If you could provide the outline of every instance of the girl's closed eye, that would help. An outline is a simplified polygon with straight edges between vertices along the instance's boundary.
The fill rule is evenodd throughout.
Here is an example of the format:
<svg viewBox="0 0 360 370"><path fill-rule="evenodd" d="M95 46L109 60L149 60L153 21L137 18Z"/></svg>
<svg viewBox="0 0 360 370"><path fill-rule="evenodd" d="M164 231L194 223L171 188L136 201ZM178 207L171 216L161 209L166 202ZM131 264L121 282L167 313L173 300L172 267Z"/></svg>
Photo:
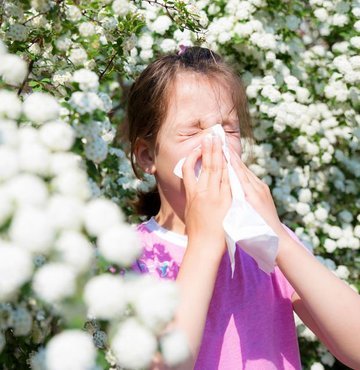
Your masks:
<svg viewBox="0 0 360 370"><path fill-rule="evenodd" d="M224 130L226 134L239 136L240 134L240 129L239 124L237 119L225 119L222 124Z"/></svg>
<svg viewBox="0 0 360 370"><path fill-rule="evenodd" d="M239 136L240 134L240 130L239 128L229 127L224 127L224 132L225 130L226 134L236 135Z"/></svg>
<svg viewBox="0 0 360 370"><path fill-rule="evenodd" d="M202 130L200 126L200 123L196 123L192 125L183 129L178 131L179 136L188 137L192 137L202 132Z"/></svg>
<svg viewBox="0 0 360 370"><path fill-rule="evenodd" d="M240 134L240 130L236 130L226 129L225 132L231 134Z"/></svg>
<svg viewBox="0 0 360 370"><path fill-rule="evenodd" d="M192 129L190 130L178 132L179 136L184 136L189 137L194 136L200 133L201 131L201 129Z"/></svg>

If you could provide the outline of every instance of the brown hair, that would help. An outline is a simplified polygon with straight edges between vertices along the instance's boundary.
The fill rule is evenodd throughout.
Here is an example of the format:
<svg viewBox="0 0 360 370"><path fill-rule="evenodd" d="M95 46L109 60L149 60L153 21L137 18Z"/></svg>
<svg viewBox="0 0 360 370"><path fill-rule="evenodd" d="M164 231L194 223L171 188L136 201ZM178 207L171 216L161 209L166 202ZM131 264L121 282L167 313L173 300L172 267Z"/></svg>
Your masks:
<svg viewBox="0 0 360 370"><path fill-rule="evenodd" d="M201 47L188 47L183 49L177 54L168 54L160 57L146 67L132 85L129 92L125 120L125 132L130 144L130 159L135 174L140 180L142 176L141 169L136 165L134 153L136 141L139 137L145 139L154 144L161 125L166 117L168 103L169 91L177 73L186 71L199 73L214 79L219 79L226 82L230 89L239 120L241 138L250 144L254 141L246 93L241 80L233 68L224 62L220 56L209 49ZM140 215L152 216L157 214L160 208L160 198L156 187L148 193L138 192L138 199L135 204L136 212Z"/></svg>

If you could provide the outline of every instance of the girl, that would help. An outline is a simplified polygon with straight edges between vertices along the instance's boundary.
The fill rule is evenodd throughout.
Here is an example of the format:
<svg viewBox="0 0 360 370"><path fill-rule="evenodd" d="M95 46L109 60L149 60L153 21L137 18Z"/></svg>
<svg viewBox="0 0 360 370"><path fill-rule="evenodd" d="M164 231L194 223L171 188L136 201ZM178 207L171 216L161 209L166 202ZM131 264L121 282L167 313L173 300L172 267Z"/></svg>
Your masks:
<svg viewBox="0 0 360 370"><path fill-rule="evenodd" d="M141 271L176 280L181 292L181 302L172 324L184 331L188 338L192 355L188 362L178 368L203 370L220 369L301 369L293 310L338 359L350 367L360 369L360 296L328 270L302 246L293 232L280 222L268 186L254 175L241 160L242 148L240 139L251 142L251 127L245 91L235 72L216 54L205 48L187 47L178 53L161 57L146 68L132 86L129 95L127 117L132 163L135 173L140 176L139 169L156 177L156 190L140 197L138 211L151 218L137 227L144 249L138 265ZM218 123L222 124L231 153L231 162L238 175L248 201L279 237L279 249L274 272L268 275L259 269L255 261L237 246L235 273L232 279L222 223L231 203L231 195L226 164L222 153L220 140L208 134L212 126ZM183 180L174 175L173 170L178 161L187 156L183 169ZM202 169L199 179L195 177L194 168L198 158L202 158ZM161 361L154 360L153 368L165 368Z"/></svg>

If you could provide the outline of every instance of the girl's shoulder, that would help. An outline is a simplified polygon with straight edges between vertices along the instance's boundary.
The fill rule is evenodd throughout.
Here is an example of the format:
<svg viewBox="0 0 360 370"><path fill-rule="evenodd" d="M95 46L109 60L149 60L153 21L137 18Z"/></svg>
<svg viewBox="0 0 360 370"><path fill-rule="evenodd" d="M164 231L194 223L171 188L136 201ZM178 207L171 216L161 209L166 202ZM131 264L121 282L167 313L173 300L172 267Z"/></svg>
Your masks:
<svg viewBox="0 0 360 370"><path fill-rule="evenodd" d="M171 247L178 247L182 249L186 248L188 240L187 236L176 233L166 229L159 225L152 216L150 219L141 223L136 226L136 229L142 240L147 240L167 245Z"/></svg>
<svg viewBox="0 0 360 370"><path fill-rule="evenodd" d="M176 234L160 227L154 219L150 219L141 223L136 226L136 230L143 248L141 256L136 260L141 272L151 273L161 278L175 279L177 275L182 258L185 252L186 243L182 235Z"/></svg>
<svg viewBox="0 0 360 370"><path fill-rule="evenodd" d="M134 225L134 228L140 239L142 241L153 238L155 233L154 232L154 226L153 228L151 219L142 222L136 225Z"/></svg>
<svg viewBox="0 0 360 370"><path fill-rule="evenodd" d="M149 232L149 227L146 225L148 224L150 220L147 220L142 222L138 224L135 224L134 226L135 230L139 233L145 233Z"/></svg>

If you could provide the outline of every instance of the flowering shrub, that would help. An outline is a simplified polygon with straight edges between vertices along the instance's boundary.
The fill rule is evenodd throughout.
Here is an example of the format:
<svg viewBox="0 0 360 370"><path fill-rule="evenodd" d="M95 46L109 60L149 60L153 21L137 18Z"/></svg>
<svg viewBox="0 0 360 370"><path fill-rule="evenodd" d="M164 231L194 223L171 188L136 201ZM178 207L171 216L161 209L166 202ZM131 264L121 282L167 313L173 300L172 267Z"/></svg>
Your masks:
<svg viewBox="0 0 360 370"><path fill-rule="evenodd" d="M96 348L103 349L102 356L111 366L121 365L127 368L147 367L157 350L158 342L165 347L164 355L176 364L187 356L186 344L181 333L174 331L162 336L162 331L167 323L172 320L178 300L177 290L173 283L159 281L149 276L136 276L129 271L123 279L118 274L131 266L142 250L133 228L125 223L125 217L116 204L102 197L92 198L91 188L82 157L70 150L75 144L77 134L73 127L59 117L60 107L56 99L45 93L35 92L28 95L23 104L14 92L2 89L0 131L1 144L0 149L0 223L1 229L0 252L0 335L1 363L7 368L15 368L27 362L33 369L87 369L96 365ZM182 356L178 355L179 350L174 345L183 348ZM22 62L17 56L12 62ZM89 333L80 330L85 325ZM150 303L161 302L161 306ZM98 157L92 159L97 162Z"/></svg>
<svg viewBox="0 0 360 370"><path fill-rule="evenodd" d="M70 362L73 368L89 368L96 362L101 366L146 367L159 346L168 364L179 362L187 355L181 332L161 337L159 333L175 310L176 294L171 284L160 285L148 278L117 274L131 267L140 250L132 229L125 221L138 221L129 205L136 189L147 189L155 180L145 173L145 182L135 179L125 152L126 144L114 145L116 126L122 122L127 91L132 81L158 53L178 50L178 45L204 45L218 52L234 65L244 80L252 114L256 141L250 169L270 185L282 221L287 224L329 269L355 289L360 290L358 253L360 246L359 185L360 169L359 150L360 8L359 0L319 0L282 2L278 0L218 1L199 0L195 2L162 0L145 1L109 0L71 1L34 0L30 1L1 1L0 13L0 127L0 313L0 362L9 368L28 362L33 369L66 368ZM304 368L333 368L341 366L296 316ZM152 310L147 301L152 296L164 303L161 310ZM75 347L79 349L71 356L62 354ZM111 289L118 294L106 294Z"/></svg>
<svg viewBox="0 0 360 370"><path fill-rule="evenodd" d="M135 368L148 367L155 354L160 350L167 364L176 364L188 357L188 348L183 333L174 330L163 333L164 328L173 318L178 300L178 293L174 284L146 276L137 276L129 270L141 252L141 246L132 227L126 223L126 216L116 203L106 199L111 190L104 185L112 180L104 178L106 173L116 174L118 180L125 177L117 174L119 166L130 166L123 150L110 146L116 132L108 117L112 104L105 82L100 92L100 75L80 65L81 52L79 47L69 55L70 68L65 69L48 55L34 53L34 48L25 49L27 39L37 33L40 40L45 40L46 30L28 29L26 24L45 15L54 21L55 4L32 4L32 8L20 4L5 3L2 30L7 30L3 38L8 46L0 42L0 178L0 361L5 369L15 369L27 365L34 369L81 369L118 367ZM65 5L61 11L73 14L80 11L77 7ZM82 34L89 36L91 26L82 27ZM126 188L124 181L117 186Z"/></svg>

